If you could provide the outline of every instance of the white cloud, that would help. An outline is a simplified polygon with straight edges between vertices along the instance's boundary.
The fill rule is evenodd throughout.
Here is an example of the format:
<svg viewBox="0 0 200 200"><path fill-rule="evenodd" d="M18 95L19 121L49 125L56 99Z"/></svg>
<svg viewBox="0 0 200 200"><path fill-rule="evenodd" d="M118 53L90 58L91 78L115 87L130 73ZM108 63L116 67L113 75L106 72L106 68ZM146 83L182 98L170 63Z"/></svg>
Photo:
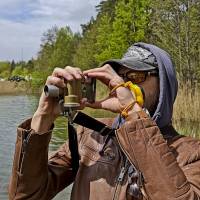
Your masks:
<svg viewBox="0 0 200 200"><path fill-rule="evenodd" d="M0 60L21 60L23 49L23 59L27 60L36 55L39 49L40 41L42 35L46 30L50 28L54 25L60 26L64 26L69 25L73 31L80 31L80 24L83 24L89 21L90 17L95 15L95 6L101 1L99 0L35 0L8 0L6 1L0 1L0 10L2 11L0 14Z"/></svg>

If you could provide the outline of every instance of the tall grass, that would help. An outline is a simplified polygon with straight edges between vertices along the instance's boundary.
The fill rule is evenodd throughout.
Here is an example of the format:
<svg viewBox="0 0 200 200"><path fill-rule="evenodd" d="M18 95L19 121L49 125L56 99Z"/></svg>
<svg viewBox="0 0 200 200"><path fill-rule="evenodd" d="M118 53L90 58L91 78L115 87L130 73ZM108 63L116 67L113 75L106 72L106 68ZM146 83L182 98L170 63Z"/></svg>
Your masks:
<svg viewBox="0 0 200 200"><path fill-rule="evenodd" d="M192 87L190 83L185 83L187 84L181 84L179 88L178 94L174 105L173 120L173 122L177 130L184 134L189 135L195 137L200 137L200 86L197 85Z"/></svg>

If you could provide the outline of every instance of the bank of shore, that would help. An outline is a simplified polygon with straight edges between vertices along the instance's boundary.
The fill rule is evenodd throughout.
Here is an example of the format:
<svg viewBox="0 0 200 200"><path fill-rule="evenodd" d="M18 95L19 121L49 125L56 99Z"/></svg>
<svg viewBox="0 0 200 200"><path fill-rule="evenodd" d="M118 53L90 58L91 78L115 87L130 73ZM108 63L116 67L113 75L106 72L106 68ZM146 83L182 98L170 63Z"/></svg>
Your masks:
<svg viewBox="0 0 200 200"><path fill-rule="evenodd" d="M31 88L29 83L21 81L22 82L16 82L4 81L0 81L0 95L15 95L26 94L30 94L31 92Z"/></svg>

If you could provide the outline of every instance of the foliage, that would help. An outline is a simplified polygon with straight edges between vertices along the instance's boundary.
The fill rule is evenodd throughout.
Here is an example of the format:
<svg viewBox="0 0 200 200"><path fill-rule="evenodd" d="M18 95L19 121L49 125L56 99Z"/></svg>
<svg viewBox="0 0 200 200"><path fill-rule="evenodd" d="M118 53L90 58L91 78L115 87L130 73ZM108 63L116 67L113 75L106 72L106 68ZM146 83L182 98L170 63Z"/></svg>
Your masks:
<svg viewBox="0 0 200 200"><path fill-rule="evenodd" d="M28 71L28 72L32 72L34 69L34 67L35 63L33 62L35 62L33 58L27 62L26 67Z"/></svg>
<svg viewBox="0 0 200 200"><path fill-rule="evenodd" d="M12 63L0 63L0 76L10 76L10 73L15 74L32 74L33 82L35 81L36 85L44 83L47 76L52 73L53 67L62 67L69 65L81 68L83 70L96 67L106 60L113 58L121 58L129 46L135 42L142 41L155 44L169 52L173 59L176 66L178 76L180 80L186 82L190 81L193 87L196 82L200 82L200 39L199 35L200 25L200 2L197 0L167 0L163 1L157 0L103 0L96 6L97 12L96 18L91 17L89 22L81 25L82 29L82 33L73 33L68 26L59 28L55 25L44 33L41 40L40 50L36 60L32 59L25 63L16 63L13 59Z"/></svg>
<svg viewBox="0 0 200 200"><path fill-rule="evenodd" d="M92 18L89 23L83 26L82 25L83 31L83 35L78 45L75 53L73 56L73 65L82 69L83 70L91 68L97 67L98 64L96 60L95 61L95 56L94 56L97 50L96 47L97 26L97 25L96 21Z"/></svg>
<svg viewBox="0 0 200 200"><path fill-rule="evenodd" d="M10 63L5 61L6 62L1 61L0 64L0 78L8 78L10 74Z"/></svg>
<svg viewBox="0 0 200 200"><path fill-rule="evenodd" d="M45 80L48 74L52 73L53 69L56 67L64 67L67 65L72 65L72 55L74 52L76 48L77 41L79 40L79 34L73 34L71 30L68 26L60 28L60 29L55 26L45 32L43 35L42 39L42 43L40 47L40 50L38 54L38 58L35 62L35 67L33 67L37 70L40 70L41 73L34 72L33 75L33 79L34 85L38 85L39 84L44 83Z"/></svg>
<svg viewBox="0 0 200 200"><path fill-rule="evenodd" d="M10 72L11 74L14 69L15 69L16 65L14 60L13 59L10 65Z"/></svg>
<svg viewBox="0 0 200 200"><path fill-rule="evenodd" d="M10 75L10 71L9 70L5 70L0 73L0 78L2 78L7 79Z"/></svg>
<svg viewBox="0 0 200 200"><path fill-rule="evenodd" d="M70 54L72 43L73 38L73 34L70 28L68 27L67 27L59 29L56 33L56 39L54 43L54 47L51 55L50 62L51 68L54 67L63 67L71 64L71 54Z"/></svg>
<svg viewBox="0 0 200 200"><path fill-rule="evenodd" d="M98 46L101 50L100 54L96 56L97 60L102 62L107 59L114 58L121 58L124 53L129 46L134 43L138 41L144 40L146 27L147 27L149 14L147 12L148 8L149 0L143 0L139 1L133 0L118 0L115 6L115 12L114 17L108 13L101 17L101 22L98 28L97 43Z"/></svg>
<svg viewBox="0 0 200 200"><path fill-rule="evenodd" d="M15 67L15 68L12 72L12 76L15 76L16 75L24 77L28 75L29 73L28 74L28 69L26 68L21 67L23 66L19 66Z"/></svg>
<svg viewBox="0 0 200 200"><path fill-rule="evenodd" d="M45 83L46 77L47 79L47 74L43 73L42 73L39 71L34 71L31 75L32 80L31 82L31 86L34 91L37 89L38 90L39 89L40 91L40 87L42 87ZM37 92L39 91L35 91Z"/></svg>
<svg viewBox="0 0 200 200"><path fill-rule="evenodd" d="M4 71L2 70L7 70L10 64L8 61L0 61L0 72Z"/></svg>
<svg viewBox="0 0 200 200"><path fill-rule="evenodd" d="M119 1L115 0L104 0L100 2L99 5L96 6L97 12L98 12L98 16L104 16L105 14L109 14L109 15L111 18L113 20L115 16L115 9L116 3Z"/></svg>
<svg viewBox="0 0 200 200"><path fill-rule="evenodd" d="M100 22L98 27L97 28L96 46L96 50L97 49L100 51L96 51L94 56L98 63L101 63L113 57L113 53L111 50L110 46L111 42L109 38L111 38L111 35L113 30L112 25L112 20L111 18L107 13L100 18Z"/></svg>
<svg viewBox="0 0 200 200"><path fill-rule="evenodd" d="M199 78L200 76L199 71L200 73L200 49L199 45L200 39L199 35L200 25L200 2L192 0L182 0L176 1L170 0L162 1L162 3L158 0L154 0L151 4L151 21L149 25L149 37L151 42L160 46L168 51L172 56L175 62L178 74L181 80L185 82L190 81L193 83L200 80Z"/></svg>
<svg viewBox="0 0 200 200"><path fill-rule="evenodd" d="M58 33L58 28L55 26L50 29L49 29L44 33L42 38L41 40L40 51L38 52L38 56L37 60L36 69L39 69L45 72L48 72L48 69L51 65L50 61L53 53L56 39L57 31Z"/></svg>

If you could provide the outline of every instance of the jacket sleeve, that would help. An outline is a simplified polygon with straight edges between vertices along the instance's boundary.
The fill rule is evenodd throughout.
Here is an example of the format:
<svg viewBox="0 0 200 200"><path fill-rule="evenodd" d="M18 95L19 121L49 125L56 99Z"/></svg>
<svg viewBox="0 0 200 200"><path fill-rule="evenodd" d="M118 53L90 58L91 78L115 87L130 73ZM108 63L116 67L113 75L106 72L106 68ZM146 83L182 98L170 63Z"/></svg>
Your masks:
<svg viewBox="0 0 200 200"><path fill-rule="evenodd" d="M57 152L48 159L48 148L51 137L51 131L41 134L34 132L34 130L29 130L31 121L32 120L28 120L22 124L18 127L17 134L17 138L16 142L14 159L13 164L12 175L10 179L9 188L9 200L23 200L27 199L32 200L45 200L52 199L56 194L74 181L74 176L72 172L71 163L71 158L67 142L61 146Z"/></svg>
<svg viewBox="0 0 200 200"><path fill-rule="evenodd" d="M167 200L200 200L200 147L198 144L197 149L190 150L191 154L195 153L195 159L184 166L180 167L176 159L175 155L166 142L163 137L158 127L154 121L147 116L145 112L141 111L140 112L134 113L129 116L124 124L121 128L117 130L116 134L119 143L123 151L127 156L131 162L135 164L137 168L141 171L144 179L143 188L149 199L156 200L164 199ZM185 149L186 153L189 149Z"/></svg>

